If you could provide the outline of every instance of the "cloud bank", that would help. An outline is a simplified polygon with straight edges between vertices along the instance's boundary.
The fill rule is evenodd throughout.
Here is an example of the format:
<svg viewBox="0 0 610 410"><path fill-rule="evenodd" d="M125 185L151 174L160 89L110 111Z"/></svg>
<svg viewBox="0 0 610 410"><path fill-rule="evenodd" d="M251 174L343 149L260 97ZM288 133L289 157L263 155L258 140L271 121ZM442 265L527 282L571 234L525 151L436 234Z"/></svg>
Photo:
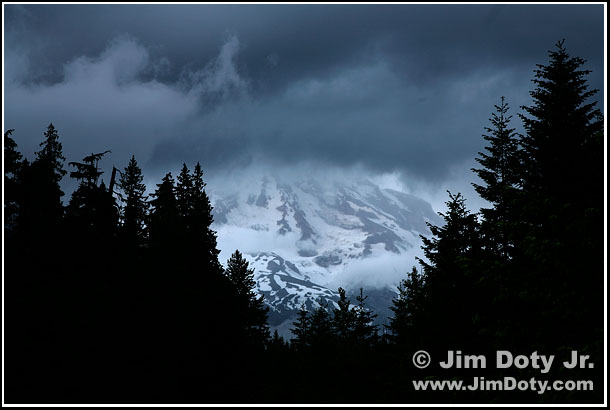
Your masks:
<svg viewBox="0 0 610 410"><path fill-rule="evenodd" d="M69 162L91 153L111 149L103 164L108 172L113 165L122 168L134 153L149 181L159 181L165 172L177 170L183 161L192 166L199 160L208 176L250 166L277 167L359 167L369 174L396 174L409 188L442 208L446 189L471 191L473 159L485 144L481 136L494 106L504 94L515 114L528 102L534 64L546 62L546 52L558 38L566 37L569 51L590 60L592 87L603 88L603 19L598 6L419 5L366 6L310 5L141 5L6 5L5 25L4 128L14 128L18 147L31 159L49 122L57 126ZM516 115L513 126L521 128Z"/></svg>
<svg viewBox="0 0 610 410"><path fill-rule="evenodd" d="M565 38L569 53L587 59L592 88L604 89L604 5L41 5L4 5L4 129L12 128L20 150L31 160L50 121L58 128L67 161L77 161L89 153L113 150L102 161L107 179L113 166L123 168L134 154L142 167L150 191L168 170L176 173L184 161L192 168L197 161L202 164L210 190L220 189L238 175L274 173L328 174L341 170L366 177L428 200L436 211L443 211L447 190L464 193L472 210L486 205L472 190L474 158L485 145L481 136L494 106L503 94L512 108L513 124L520 131L519 107L530 103L534 65L547 62L547 52L558 39ZM390 256L385 260L365 261L346 272L354 281L389 282L404 275L403 268L412 263ZM253 237L251 232L218 232L223 250L238 247L230 238L243 237L246 244L265 240L276 249L286 248L285 238ZM64 189L69 195L75 183L65 178ZM383 273L370 275L375 266L384 266Z"/></svg>

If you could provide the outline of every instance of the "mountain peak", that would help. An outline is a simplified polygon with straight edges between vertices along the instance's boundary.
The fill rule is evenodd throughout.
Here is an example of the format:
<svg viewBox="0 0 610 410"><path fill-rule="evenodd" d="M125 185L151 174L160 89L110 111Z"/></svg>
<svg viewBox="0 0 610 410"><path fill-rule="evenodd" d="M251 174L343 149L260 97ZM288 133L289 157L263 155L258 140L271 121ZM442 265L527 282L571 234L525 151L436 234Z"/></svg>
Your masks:
<svg viewBox="0 0 610 410"><path fill-rule="evenodd" d="M410 194L380 187L369 180L345 181L330 180L320 181L310 178L302 178L292 181L267 175L256 182L243 187L210 193L214 208L214 229L218 231L219 246L223 253L241 249L254 269L259 291L270 308L271 323L285 319L302 306L311 307L333 303L337 299L336 286L353 287L354 283L350 283L350 272L356 270L364 262L393 255L391 260L400 265L402 273L410 270L416 256L420 256L421 235L430 234L426 222L440 224L440 219L427 202ZM399 280L380 281L374 277L375 288L392 288ZM373 270L369 275L381 275Z"/></svg>

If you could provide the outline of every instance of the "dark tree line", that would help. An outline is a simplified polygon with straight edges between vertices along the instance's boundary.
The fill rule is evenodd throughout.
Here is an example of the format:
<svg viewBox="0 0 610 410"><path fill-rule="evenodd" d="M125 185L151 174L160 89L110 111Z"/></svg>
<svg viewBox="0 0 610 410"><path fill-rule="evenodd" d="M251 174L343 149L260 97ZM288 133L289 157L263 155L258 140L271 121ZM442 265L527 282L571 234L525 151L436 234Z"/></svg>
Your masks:
<svg viewBox="0 0 610 410"><path fill-rule="evenodd" d="M369 339L356 337L356 322L362 330L372 325L371 316L365 316L358 322L356 315L365 311L361 305L350 310L343 291L337 308L331 311L321 307L312 312L301 311L294 325L291 347L304 374L299 379L306 387L322 368L336 381L331 389L317 392L318 396L330 401L393 402L597 402L603 401L603 338L604 318L603 295L603 145L603 116L589 100L597 91L587 89L583 59L568 56L562 40L550 53L549 65L538 65L535 74L532 106L521 107L525 135L520 135L512 126L509 105L503 96L492 114L484 138L488 144L476 159L480 167L473 170L482 182L473 187L490 205L476 214L469 210L462 195L450 193L442 227L429 225L432 237L422 237L424 257L398 286L398 294L390 308L393 313L384 335L371 330ZM595 369L565 369L558 363L547 376L530 367L522 370L478 369L474 372L432 366L424 370L415 369L411 362L413 353L423 349L438 361L446 359L449 350L478 355L483 354L494 362L497 349L528 355L534 352L555 356L557 361L568 360L572 351L591 356ZM526 381L534 377L540 380L593 380L595 389L591 392L564 391L539 394L535 391L515 392L414 392L410 381L426 379L438 380L461 379L470 382L475 375L497 380L509 375Z"/></svg>
<svg viewBox="0 0 610 410"><path fill-rule="evenodd" d="M596 389L593 393L555 392L536 397L536 393L523 394L525 401L601 401L603 386L603 328L604 322L603 291L603 120L600 111L587 101L597 91L587 89L585 76L590 72L581 68L585 60L568 56L562 40L550 54L549 65L538 65L533 82L536 88L530 93L534 104L522 107L524 114L520 114L526 133L520 136L511 125L508 104L503 97L492 115L484 137L488 144L477 160L481 167L473 170L482 180L481 184L473 184L478 194L491 205L476 215L467 210L463 196L450 194L442 227L430 226L432 238L423 238L426 261L421 260L421 272L414 271L401 283L399 297L395 300L390 328L394 341L409 351L423 349L443 355L448 350L460 350L474 354L486 353L491 358L497 349L529 354L535 351L567 360L572 349L591 356L597 369L567 370L558 366L549 378L594 379ZM536 370L528 369L518 373L523 379L541 376ZM489 371L489 376L502 376L507 373Z"/></svg>
<svg viewBox="0 0 610 410"><path fill-rule="evenodd" d="M270 339L267 321L267 309L254 292L253 272L238 250L233 254L225 270L219 262L215 232L209 228L213 220L200 164L191 172L185 164L176 180L168 173L148 199L141 171L134 156L115 181L106 186L98 165L109 151L87 155L81 161L69 162L70 176L79 184L65 205L59 182L67 172L57 129L50 123L35 159L32 164L19 153L11 129L5 133L5 234L7 301L7 347L11 353L7 358L7 400L16 402L151 403L253 401L260 388L253 362L261 361Z"/></svg>
<svg viewBox="0 0 610 410"><path fill-rule="evenodd" d="M220 264L210 204L199 162L191 173L185 163L176 179L168 172L149 197L135 156L107 188L97 165L108 151L68 163L79 185L64 206L60 182L66 173L58 132L51 123L32 163L19 154L11 129L4 134L5 245L7 402L164 403L252 402L317 403L440 402L601 402L603 389L603 181L603 116L589 100L596 91L587 89L584 60L569 56L562 41L558 43L547 65L536 66L531 106L521 107L525 135L515 132L508 103L502 96L485 129L486 152L478 152L475 190L490 205L476 213L469 210L462 195L450 193L442 227L430 225L431 237L422 237L424 256L399 285L387 326L377 327L362 289L352 303L340 287L337 305L300 310L289 342L269 330L263 297L257 295L253 271L239 250L230 257L225 270ZM412 366L412 353L424 349L438 362L451 350L494 358L497 349L528 355L535 351L566 361L571 350L590 355L596 369L563 369L557 364L547 376L534 369L500 371L493 368L472 372L431 366L423 371ZM493 378L594 380L594 392L439 392L418 392L413 390L411 380L471 379L476 376Z"/></svg>

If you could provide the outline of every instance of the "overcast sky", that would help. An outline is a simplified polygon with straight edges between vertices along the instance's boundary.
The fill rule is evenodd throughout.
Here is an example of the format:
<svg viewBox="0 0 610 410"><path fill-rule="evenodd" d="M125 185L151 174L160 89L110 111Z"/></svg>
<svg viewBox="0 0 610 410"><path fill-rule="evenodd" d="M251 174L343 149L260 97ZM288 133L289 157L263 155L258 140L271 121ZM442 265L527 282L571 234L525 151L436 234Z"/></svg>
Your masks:
<svg viewBox="0 0 610 410"><path fill-rule="evenodd" d="M200 160L208 176L250 165L333 167L357 167L373 174L389 173L416 186L463 189L475 178L469 170L484 142L481 135L493 108L503 94L512 108L514 126L520 129L519 106L530 103L534 65L548 63L548 51L563 37L569 53L586 59L591 87L603 90L604 10L601 5L4 5L4 129L12 128L20 150L31 158L50 121L58 128L68 162L92 153L112 149L104 165L122 168L134 153L147 175L157 177L185 162L191 166Z"/></svg>

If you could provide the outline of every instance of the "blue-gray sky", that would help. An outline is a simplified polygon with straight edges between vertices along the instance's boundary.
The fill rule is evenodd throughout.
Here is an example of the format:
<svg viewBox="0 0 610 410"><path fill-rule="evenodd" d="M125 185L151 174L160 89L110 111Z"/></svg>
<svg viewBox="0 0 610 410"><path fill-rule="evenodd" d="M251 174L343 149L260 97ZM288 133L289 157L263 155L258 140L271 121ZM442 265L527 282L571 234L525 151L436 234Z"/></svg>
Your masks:
<svg viewBox="0 0 610 410"><path fill-rule="evenodd" d="M249 164L288 165L305 163L343 167L359 166L372 172L392 172L433 185L443 185L462 168L461 180L469 180L473 157L485 146L481 135L494 106L504 94L512 108L514 126L520 129L519 105L528 104L535 65L548 62L548 52L562 37L570 54L586 59L591 87L603 90L604 38L604 5L149 5L4 5L4 129L13 128L19 148L30 158L50 121L58 128L68 160L77 160L89 153L112 149L108 162L122 168L134 153L146 172L158 173L177 168L179 164L200 161L208 173Z"/></svg>

